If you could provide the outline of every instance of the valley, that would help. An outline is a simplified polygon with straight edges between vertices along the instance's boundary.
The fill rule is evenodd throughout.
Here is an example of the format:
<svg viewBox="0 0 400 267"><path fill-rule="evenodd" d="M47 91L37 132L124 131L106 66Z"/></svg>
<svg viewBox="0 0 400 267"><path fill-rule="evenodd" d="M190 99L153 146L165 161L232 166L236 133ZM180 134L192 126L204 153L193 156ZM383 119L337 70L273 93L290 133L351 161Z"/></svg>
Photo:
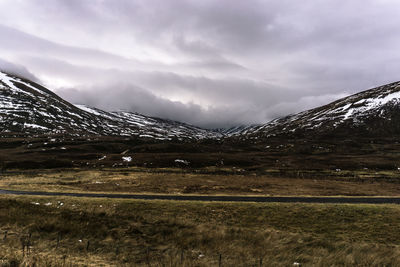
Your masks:
<svg viewBox="0 0 400 267"><path fill-rule="evenodd" d="M92 107L71 104L55 95L45 88L26 79L2 73L0 93L0 189L9 190L81 193L132 194L179 196L340 197L387 198L400 196L400 141L397 92L400 88L397 83L372 89L318 108L275 120L264 125L240 126L229 129L209 130L173 121L150 117L127 111L105 111ZM9 194L0 196L0 262L4 266L289 266L341 266L398 265L400 206L391 204L349 204L273 203L115 199L65 196L34 196Z"/></svg>
<svg viewBox="0 0 400 267"><path fill-rule="evenodd" d="M0 267L322 267L400 267L400 60L400 1L307 1L83 0L0 0Z"/></svg>

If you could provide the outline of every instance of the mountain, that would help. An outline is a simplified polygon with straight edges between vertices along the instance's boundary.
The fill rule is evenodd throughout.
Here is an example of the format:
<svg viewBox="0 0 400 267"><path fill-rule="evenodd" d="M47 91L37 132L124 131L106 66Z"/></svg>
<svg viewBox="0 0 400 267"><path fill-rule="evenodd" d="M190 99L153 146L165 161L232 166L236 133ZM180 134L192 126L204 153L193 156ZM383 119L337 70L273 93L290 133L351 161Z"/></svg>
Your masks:
<svg viewBox="0 0 400 267"><path fill-rule="evenodd" d="M135 113L123 111L110 112L82 105L74 105L64 100L46 88L32 81L0 71L0 135L7 135L30 136L44 134L59 134L138 137L165 140L179 139L196 140L208 138L215 139L220 139L226 136L242 140L262 140L274 137L294 138L311 137L323 137L348 138L352 136L376 137L400 135L400 81L361 92L320 107L273 120L265 124L253 126L240 126L212 131L174 121L150 117Z"/></svg>
<svg viewBox="0 0 400 267"><path fill-rule="evenodd" d="M231 135L243 139L249 139L260 140L277 136L280 137L321 137L326 136L344 137L349 138L353 136L372 136L376 137L400 134L400 82L396 82L368 90L343 98L323 106L296 114L273 120L265 124L245 128L232 133Z"/></svg>
<svg viewBox="0 0 400 267"><path fill-rule="evenodd" d="M218 128L213 130L217 132L218 132L224 135L225 136L231 136L238 135L243 132L244 132L249 129L251 129L254 127L259 126L257 125L238 125L240 126L236 126L228 128Z"/></svg>
<svg viewBox="0 0 400 267"><path fill-rule="evenodd" d="M0 72L0 135L17 135L28 136L44 134L94 135L107 136L133 136L145 138L151 138L160 140L218 138L222 136L221 134L213 131L203 129L186 124L174 121L149 117L135 113L122 111L116 112L109 112L81 105L74 105L64 100L46 88L32 81L4 72Z"/></svg>
<svg viewBox="0 0 400 267"><path fill-rule="evenodd" d="M105 120L109 120L118 124L119 129L125 129L126 132L121 135L136 135L140 137L154 138L161 140L176 138L193 139L218 138L223 135L213 131L202 129L198 127L171 120L150 117L137 113L122 111L107 112L99 109L82 105L74 105L84 111L92 114Z"/></svg>

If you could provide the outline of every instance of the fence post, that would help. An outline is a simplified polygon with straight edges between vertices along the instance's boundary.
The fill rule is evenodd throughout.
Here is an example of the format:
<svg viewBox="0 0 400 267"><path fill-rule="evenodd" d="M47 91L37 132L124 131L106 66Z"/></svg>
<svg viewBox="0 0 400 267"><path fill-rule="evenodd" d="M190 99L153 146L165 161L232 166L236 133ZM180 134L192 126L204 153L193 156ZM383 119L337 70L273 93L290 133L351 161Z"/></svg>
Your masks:
<svg viewBox="0 0 400 267"><path fill-rule="evenodd" d="M263 262L262 256L259 260L259 267L262 267L262 260Z"/></svg>
<svg viewBox="0 0 400 267"><path fill-rule="evenodd" d="M22 252L24 258L25 255L25 241L23 236L21 236L20 239L21 244L22 248Z"/></svg>
<svg viewBox="0 0 400 267"><path fill-rule="evenodd" d="M219 267L222 267L222 254L219 254Z"/></svg>
<svg viewBox="0 0 400 267"><path fill-rule="evenodd" d="M146 250L146 261L148 266L150 266L150 262L149 251L149 247L147 247Z"/></svg>
<svg viewBox="0 0 400 267"><path fill-rule="evenodd" d="M61 235L62 234L58 233L57 238L57 242L56 249L58 249L61 237Z"/></svg>
<svg viewBox="0 0 400 267"><path fill-rule="evenodd" d="M3 240L6 241L7 237L8 231L5 231Z"/></svg>
<svg viewBox="0 0 400 267"><path fill-rule="evenodd" d="M32 243L31 245L31 242L32 232L30 232L29 235L27 243L27 254L29 255L31 251L30 251Z"/></svg>

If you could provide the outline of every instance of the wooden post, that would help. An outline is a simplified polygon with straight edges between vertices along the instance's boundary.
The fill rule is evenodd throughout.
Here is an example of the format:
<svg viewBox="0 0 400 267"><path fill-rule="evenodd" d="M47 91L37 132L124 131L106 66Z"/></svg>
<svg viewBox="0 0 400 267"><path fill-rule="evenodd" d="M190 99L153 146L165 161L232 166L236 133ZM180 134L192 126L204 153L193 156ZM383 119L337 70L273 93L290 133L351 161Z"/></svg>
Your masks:
<svg viewBox="0 0 400 267"><path fill-rule="evenodd" d="M8 231L5 231L3 240L6 241L7 237Z"/></svg>
<svg viewBox="0 0 400 267"><path fill-rule="evenodd" d="M88 252L90 244L90 243L89 239L87 242L86 251Z"/></svg>
<svg viewBox="0 0 400 267"><path fill-rule="evenodd" d="M119 245L117 245L116 248L115 253L117 257L119 254Z"/></svg>
<svg viewBox="0 0 400 267"><path fill-rule="evenodd" d="M58 233L57 238L57 242L56 249L58 249L60 240L61 239L61 235L62 234Z"/></svg>
<svg viewBox="0 0 400 267"><path fill-rule="evenodd" d="M150 262L149 251L149 247L147 247L146 250L146 257L147 265L150 266Z"/></svg>
<svg viewBox="0 0 400 267"><path fill-rule="evenodd" d="M32 233L29 233L27 244L27 253L29 256L30 252L31 242Z"/></svg>
<svg viewBox="0 0 400 267"><path fill-rule="evenodd" d="M222 267L222 254L219 254L219 267Z"/></svg>
<svg viewBox="0 0 400 267"><path fill-rule="evenodd" d="M22 248L23 258L25 255L25 241L23 236L21 236L20 239L21 244Z"/></svg>
<svg viewBox="0 0 400 267"><path fill-rule="evenodd" d="M262 256L259 260L259 267L262 267L262 259L263 261Z"/></svg>

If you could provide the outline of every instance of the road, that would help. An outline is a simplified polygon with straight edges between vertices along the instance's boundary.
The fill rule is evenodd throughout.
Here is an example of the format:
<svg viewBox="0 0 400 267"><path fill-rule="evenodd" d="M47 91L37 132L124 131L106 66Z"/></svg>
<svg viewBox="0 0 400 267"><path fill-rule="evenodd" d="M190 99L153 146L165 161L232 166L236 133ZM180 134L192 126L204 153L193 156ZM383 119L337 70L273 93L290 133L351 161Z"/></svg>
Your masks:
<svg viewBox="0 0 400 267"><path fill-rule="evenodd" d="M163 200L186 201L207 201L230 202L268 202L291 203L329 203L352 204L400 204L400 198L394 197L295 197L286 196L284 197L250 196L212 196L204 195L200 196L190 195L159 195L137 194L114 194L92 193L75 193L53 192L24 191L10 190L6 190L0 189L0 194L5 195L19 195L42 196L63 196L78 197L101 198L129 199L148 200Z"/></svg>

